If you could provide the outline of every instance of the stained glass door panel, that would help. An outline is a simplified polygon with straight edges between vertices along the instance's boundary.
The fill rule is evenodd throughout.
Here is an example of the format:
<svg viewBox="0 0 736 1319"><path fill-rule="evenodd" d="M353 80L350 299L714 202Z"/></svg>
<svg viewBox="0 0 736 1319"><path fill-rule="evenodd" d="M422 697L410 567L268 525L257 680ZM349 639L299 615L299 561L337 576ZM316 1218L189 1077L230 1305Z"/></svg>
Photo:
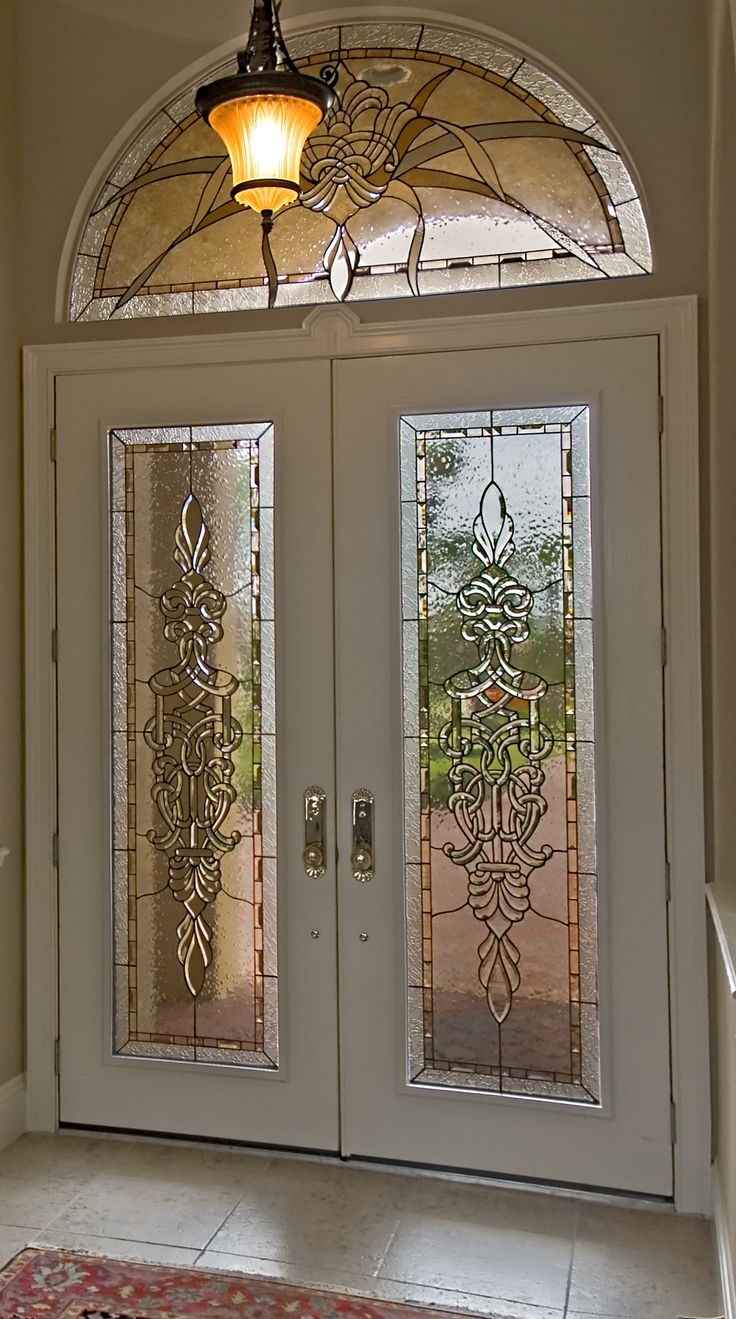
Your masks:
<svg viewBox="0 0 736 1319"><path fill-rule="evenodd" d="M401 425L403 695L409 1048L409 1083L599 1103L600 1097L597 956L592 610L588 407L572 406L404 418Z"/></svg>
<svg viewBox="0 0 736 1319"><path fill-rule="evenodd" d="M342 791L364 785L375 793L375 877L358 885L347 865L339 878L347 946L343 951L344 1083L351 1152L665 1194L671 1190L662 720L658 392L658 347L655 339L438 355L338 365L336 404L337 615L345 638L337 677ZM342 855L350 857L349 800L342 800Z"/></svg>
<svg viewBox="0 0 736 1319"><path fill-rule="evenodd" d="M58 424L60 847L60 915L62 1035L61 1120L328 1149L337 1147L335 910L332 861L319 882L309 878L301 864L304 790L313 783L333 792L330 494L321 474L330 467L328 368L295 364L287 400L276 366L153 373L145 370L61 381ZM318 624L325 654L304 655L299 639ZM301 514L308 495L318 528Z"/></svg>
<svg viewBox="0 0 736 1319"><path fill-rule="evenodd" d="M273 485L274 426L262 424L113 430L109 438L111 563L112 759L115 973L114 1052L123 1055L278 1068L278 1024Z"/></svg>

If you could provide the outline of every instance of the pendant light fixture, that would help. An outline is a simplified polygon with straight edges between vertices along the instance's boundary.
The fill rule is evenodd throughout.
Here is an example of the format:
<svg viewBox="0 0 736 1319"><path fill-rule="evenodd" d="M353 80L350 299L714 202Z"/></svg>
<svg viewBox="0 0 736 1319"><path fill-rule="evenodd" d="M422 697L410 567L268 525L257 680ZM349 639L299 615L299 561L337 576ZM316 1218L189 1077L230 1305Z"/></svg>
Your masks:
<svg viewBox="0 0 736 1319"><path fill-rule="evenodd" d="M238 53L239 72L201 87L196 94L197 110L222 139L229 154L233 175L232 198L262 214L263 254L269 281L269 307L274 305L277 289L277 275L270 248L270 235L275 214L300 196L300 163L307 137L333 106L335 97L330 85L334 80L334 70L325 70L323 80L301 74L292 61L282 35L275 0L255 0L247 48Z"/></svg>

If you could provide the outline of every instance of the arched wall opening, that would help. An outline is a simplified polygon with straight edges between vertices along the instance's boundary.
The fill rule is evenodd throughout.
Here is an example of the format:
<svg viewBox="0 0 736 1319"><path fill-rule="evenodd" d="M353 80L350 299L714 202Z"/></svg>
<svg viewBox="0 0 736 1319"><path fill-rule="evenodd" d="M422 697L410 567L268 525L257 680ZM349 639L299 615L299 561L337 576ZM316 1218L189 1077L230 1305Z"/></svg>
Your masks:
<svg viewBox="0 0 736 1319"><path fill-rule="evenodd" d="M278 217L273 239L280 307L513 288L649 274L652 269L651 241L634 173L602 114L527 52L505 39L435 18L331 22L304 20L288 40L295 59L310 74L331 63L338 71L339 106L310 139L304 159L302 200ZM266 308L268 293L257 220L230 199L229 167L218 138L196 115L193 100L197 83L234 68L234 56L220 53L190 70L143 109L106 155L86 189L69 232L59 278L57 318L78 323Z"/></svg>

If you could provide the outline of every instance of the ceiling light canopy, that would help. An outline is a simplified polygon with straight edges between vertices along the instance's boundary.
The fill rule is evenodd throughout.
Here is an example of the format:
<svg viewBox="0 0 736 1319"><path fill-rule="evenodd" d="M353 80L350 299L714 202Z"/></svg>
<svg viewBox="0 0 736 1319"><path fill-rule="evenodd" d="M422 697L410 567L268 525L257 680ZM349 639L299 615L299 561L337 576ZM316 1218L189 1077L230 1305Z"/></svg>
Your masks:
<svg viewBox="0 0 736 1319"><path fill-rule="evenodd" d="M222 139L230 157L233 174L232 196L240 203L261 213L268 225L279 210L297 199L300 193L300 167L303 148L308 137L334 104L335 95L325 81L301 74L292 61L284 41L274 0L255 0L247 48L238 53L239 72L199 88L196 101L198 111Z"/></svg>

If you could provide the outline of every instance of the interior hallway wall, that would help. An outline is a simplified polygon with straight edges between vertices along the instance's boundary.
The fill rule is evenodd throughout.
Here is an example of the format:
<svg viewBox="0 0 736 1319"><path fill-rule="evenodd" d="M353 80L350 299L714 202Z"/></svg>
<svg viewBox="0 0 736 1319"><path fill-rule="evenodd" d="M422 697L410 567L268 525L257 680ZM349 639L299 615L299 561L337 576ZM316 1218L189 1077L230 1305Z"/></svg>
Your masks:
<svg viewBox="0 0 736 1319"><path fill-rule="evenodd" d="M19 407L18 158L17 0L4 0L0 6L0 676L0 845L11 851L0 873L0 1086L23 1071L22 767L21 736L22 700L21 669L20 448Z"/></svg>
<svg viewBox="0 0 736 1319"><path fill-rule="evenodd" d="M712 777L711 788L712 878L720 884L736 885L734 866L736 823L734 808L734 747L736 743L736 710L732 696L736 679L736 637L734 631L734 583L736 579L736 373L733 366L736 347L736 254L733 243L736 208L736 150L733 143L736 124L736 65L732 13L728 0L718 0L714 8L712 51L712 118L709 258L711 291L709 311L710 500L706 526L709 532L711 641L710 653ZM717 1020L713 1035L716 1162L731 1253L736 1263L736 1009L716 945L713 941L713 1001Z"/></svg>

